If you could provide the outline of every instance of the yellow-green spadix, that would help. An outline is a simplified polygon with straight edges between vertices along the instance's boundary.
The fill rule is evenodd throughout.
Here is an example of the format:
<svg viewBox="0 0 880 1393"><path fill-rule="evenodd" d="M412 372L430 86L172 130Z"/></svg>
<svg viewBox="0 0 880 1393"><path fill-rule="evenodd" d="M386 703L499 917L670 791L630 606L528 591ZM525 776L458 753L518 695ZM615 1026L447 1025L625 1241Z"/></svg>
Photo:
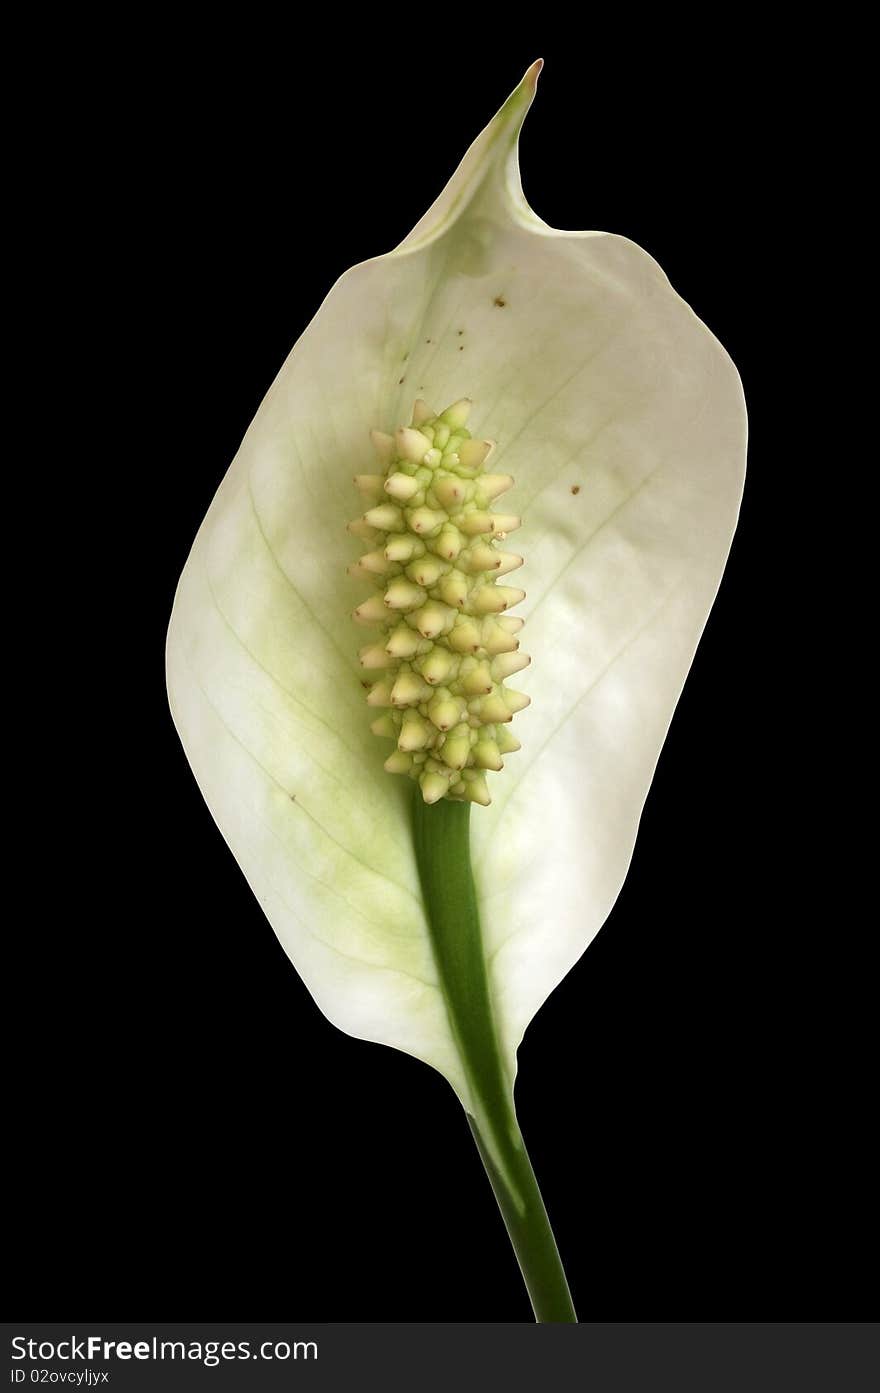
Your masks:
<svg viewBox="0 0 880 1393"><path fill-rule="evenodd" d="M434 954L411 837L412 795L439 800L425 815L446 816L448 797L471 802L471 849L492 1012L505 1074L512 1088L518 1043L537 1009L578 958L610 912L629 864L642 808L669 723L718 586L736 521L743 480L745 415L738 375L726 354L649 255L624 236L552 229L528 206L519 178L517 136L536 89L536 64L472 146L436 202L420 217L418 189L439 185L453 150L424 150L422 175L381 186L399 211L408 198L416 226L397 249L344 271L267 393L199 529L178 588L167 645L168 688L175 722L200 788L256 896L323 1012L344 1031L408 1051L442 1072L475 1118L482 1107L450 1022ZM527 592L529 668L498 660L520 654L518 609L473 613L468 597L495 582ZM322 237L318 197L277 274L316 289L309 251ZM334 92L323 139L338 169L353 156ZM456 692L455 661L488 664L491 691ZM588 161L595 132L588 114L570 130L571 166ZM418 92L391 91L404 120L417 120ZM450 566L419 579L405 569L424 556ZM405 663L412 677L396 693L420 697L414 708L391 697ZM187 468L171 441L163 474ZM493 87L491 62L480 66L479 91ZM504 559L491 573L483 564L490 550ZM437 606L451 625L436 633ZM506 702L509 679L523 692ZM473 514L465 531L455 509ZM531 160L540 160L540 124Z"/></svg>
<svg viewBox="0 0 880 1393"><path fill-rule="evenodd" d="M465 769L503 769L495 726L529 703L521 694L502 691L504 677L527 666L530 659L516 652L520 642L509 633L499 648L496 628L483 622L525 598L524 590L497 585L497 577L506 571L506 554L495 548L495 515L485 509L486 501L514 485L511 476L480 476L494 443L472 437L466 429L472 403L463 397L435 415L421 398L413 408L410 425L396 428L392 436L374 428L370 433L383 469L380 488L401 502L401 508L373 507L362 520L385 531L351 574L368 577L382 586L382 598L375 594L353 612L359 623L374 622L381 633L377 642L360 650L361 667L385 669L366 695L368 705L393 706L387 732L401 751L422 750L436 756L424 764L390 757L384 769L417 779L424 801L434 804L441 796L488 805L491 800L485 778L464 778ZM453 570L448 556L468 546L466 570ZM373 497L375 475L355 475L355 480L371 479L369 490L358 484L361 493ZM506 514L504 532L520 521ZM425 506L426 498L442 505L438 510ZM467 724L456 724L466 707ZM494 694L492 703L473 701ZM410 563L403 568L388 556ZM467 545L476 531L480 542Z"/></svg>

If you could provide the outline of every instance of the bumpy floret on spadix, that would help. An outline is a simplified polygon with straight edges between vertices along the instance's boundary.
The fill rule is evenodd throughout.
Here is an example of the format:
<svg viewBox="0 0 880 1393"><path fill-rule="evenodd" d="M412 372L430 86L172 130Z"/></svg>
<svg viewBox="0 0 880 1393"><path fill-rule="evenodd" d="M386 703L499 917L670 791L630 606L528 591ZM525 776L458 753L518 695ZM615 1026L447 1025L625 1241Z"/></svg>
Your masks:
<svg viewBox="0 0 880 1393"><path fill-rule="evenodd" d="M491 512L491 504L514 484L510 475L483 473L494 442L472 438L465 427L471 403L465 398L435 416L421 399L415 403L411 423L390 435L374 429L371 438L383 472L358 474L354 480L366 511L348 527L369 548L348 573L378 588L353 613L358 623L379 628L380 636L360 650L361 667L372 674L366 704L384 709L372 723L373 733L397 743L384 768L417 780L426 803L446 797L488 805L490 798L484 771L503 768L502 756L521 748L507 727L514 714L529 704L526 695L505 688L505 678L529 665L529 658L518 652L521 621L505 612L525 597L521 589L496 583L522 564L522 558L496 545L521 524L516 516Z"/></svg>

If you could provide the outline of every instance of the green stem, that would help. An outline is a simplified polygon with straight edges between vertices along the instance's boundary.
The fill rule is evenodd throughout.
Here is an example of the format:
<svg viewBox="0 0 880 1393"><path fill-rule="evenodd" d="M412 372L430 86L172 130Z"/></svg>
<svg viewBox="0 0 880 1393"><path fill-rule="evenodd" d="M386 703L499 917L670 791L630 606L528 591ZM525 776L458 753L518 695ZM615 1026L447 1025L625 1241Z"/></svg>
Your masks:
<svg viewBox="0 0 880 1393"><path fill-rule="evenodd" d="M494 1020L470 857L469 833L470 803L442 799L432 805L425 804L417 787L414 800L414 841L432 942L452 1029L464 1065L474 1102L474 1113L467 1116L494 1191L539 1322L575 1323L577 1319L553 1234L515 1116L511 1083L505 1073Z"/></svg>

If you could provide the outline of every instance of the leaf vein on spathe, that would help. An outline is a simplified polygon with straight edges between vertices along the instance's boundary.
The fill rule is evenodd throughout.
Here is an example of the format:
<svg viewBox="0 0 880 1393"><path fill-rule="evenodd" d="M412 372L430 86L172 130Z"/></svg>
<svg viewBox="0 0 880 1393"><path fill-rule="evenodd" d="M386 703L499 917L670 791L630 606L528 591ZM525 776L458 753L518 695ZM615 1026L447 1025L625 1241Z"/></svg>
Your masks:
<svg viewBox="0 0 880 1393"><path fill-rule="evenodd" d="M448 343L452 336L452 326L462 318L462 304L471 292L471 286L465 282L453 308L449 312L444 329L433 326L431 353L426 355L424 361L419 360L419 370L417 375L423 383L429 376L441 352L448 352ZM428 302L419 327L420 340L423 333L430 325L431 307L440 287L442 276L435 284L434 290ZM420 342L419 349L427 346Z"/></svg>
<svg viewBox="0 0 880 1393"><path fill-rule="evenodd" d="M593 530L582 544L561 569L556 578L546 589L530 613L531 617L556 583L587 544L592 541L613 518L632 501L660 470L668 464L673 455L673 445L669 446L661 455L656 463L630 491ZM533 495L530 504L534 502L556 483L560 475L586 451L591 449L602 432L618 418L613 412L588 438ZM709 400L708 384L711 380L711 373L695 411L682 425L673 444L678 447L687 434L699 420L705 410Z"/></svg>
<svg viewBox="0 0 880 1393"><path fill-rule="evenodd" d="M306 468L302 449L296 433L308 428L310 433L310 457L322 459L328 430L332 430L338 441L338 430L331 404L326 403L326 398L320 435L311 427L309 422L304 422L299 418L295 421L289 416L291 426L296 428L291 434L290 443L295 453L303 489L313 503L318 506L319 500L312 485L312 479Z"/></svg>
<svg viewBox="0 0 880 1393"><path fill-rule="evenodd" d="M308 751L310 762L331 780L348 796L351 790L351 778L347 779L316 757L313 746ZM280 724L278 713L250 693L254 705L276 726ZM370 764L366 756L362 756L362 762L371 779L377 778L376 771ZM332 736L336 735L335 729L316 717L316 723L324 727ZM302 730L311 735L316 734L306 721L300 720ZM340 740L339 743L343 749L350 752L350 747ZM292 713L291 719L297 720L296 713Z"/></svg>
<svg viewBox="0 0 880 1393"><path fill-rule="evenodd" d="M366 753L361 747L351 745L343 739L338 728L329 723L282 683L275 673L265 666L231 622L220 604L212 583L206 558L204 558L204 571L210 595L216 612L233 637L252 661L269 679L280 693L301 709L304 713L325 730L349 753L355 756L372 775L373 770ZM310 750L313 761L324 771L339 781L338 777L324 766L318 764Z"/></svg>
<svg viewBox="0 0 880 1393"><path fill-rule="evenodd" d="M579 446L577 450L564 459L548 480L533 493L530 498L520 505L523 512L527 514L529 509L552 487L556 484L563 473L586 452L592 450L604 431L619 418L616 410L604 419ZM549 526L541 532L530 536L532 548L555 529ZM651 476L647 473L643 480L614 509L606 521L638 491L642 484ZM589 542L601 529L606 522L601 522L585 541Z"/></svg>
<svg viewBox="0 0 880 1393"><path fill-rule="evenodd" d="M273 881L270 885L272 893L297 924L303 933L336 955L353 962L370 971L384 973L397 977L416 982L439 996L445 1005L445 1000L439 983L430 981L409 970L379 962L373 962L358 955L347 952L323 937L305 924L296 909L292 906Z"/></svg>
<svg viewBox="0 0 880 1393"><path fill-rule="evenodd" d="M371 875L399 890L414 902L422 914L422 904L420 899L411 889L387 875L378 871L355 852L335 838L319 820L297 798L297 805L324 835L331 842L335 845L347 856L358 864Z"/></svg>
<svg viewBox="0 0 880 1393"><path fill-rule="evenodd" d="M623 331L626 321L621 321L602 343L591 351L549 396L545 397L535 409L522 421L513 434L504 438L500 442L503 449L499 451L499 459L509 452L511 448L572 383L576 381L585 370L613 344ZM524 370L522 365L518 365L515 374L506 385L497 399L493 410L522 376ZM539 360L546 351L543 346L532 356L532 360ZM538 496L544 486L543 484L532 498ZM532 500L527 498L525 506Z"/></svg>
<svg viewBox="0 0 880 1393"><path fill-rule="evenodd" d="M668 453L651 469L628 495L617 504L572 553L564 564L545 588L528 615L529 623L558 583L584 551L606 527L612 523L615 517L631 504L638 495L669 461Z"/></svg>
<svg viewBox="0 0 880 1393"><path fill-rule="evenodd" d="M340 900L363 923L378 931L376 937L379 944L390 937L410 942L426 937L420 926L415 933L402 931L391 926L388 919L376 920L366 914L360 904L351 900L331 883L308 870L304 864L290 855L290 848L269 821L258 813L254 813L257 819L300 873L331 895ZM309 928L305 932L347 957L371 965L368 960L342 950ZM323 828L299 798L291 806L291 816L299 809L323 832ZM291 913L295 912L273 881L273 888L278 897ZM429 986L436 986L415 974L406 969L406 974ZM373 870L374 875L385 883L392 883L387 876Z"/></svg>
<svg viewBox="0 0 880 1393"><path fill-rule="evenodd" d="M309 931L312 938L333 953L366 969L373 971L386 973L415 982L440 996L443 1001L443 995L440 987L437 983L433 983L406 969L395 967L385 963L373 962L354 954L342 950L319 934Z"/></svg>
<svg viewBox="0 0 880 1393"><path fill-rule="evenodd" d="M268 553L281 575L287 583L327 642L344 662L346 672L350 672L351 654L342 649L334 634L325 627L281 563L264 529L253 493L250 470L247 471L247 487L250 504L258 530ZM297 448L298 459L302 459Z"/></svg>
<svg viewBox="0 0 880 1393"><path fill-rule="evenodd" d="M184 657L191 673L205 700L229 736L254 763L271 783L290 800L290 791L262 762L254 752L236 733L230 726L204 686L194 669L188 655L184 652ZM324 825L297 798L296 805L314 824L323 835L345 855L358 864L372 876L395 887L414 901L422 913L422 903L418 896L408 887L384 874L380 874L376 869L333 836Z"/></svg>
<svg viewBox="0 0 880 1393"><path fill-rule="evenodd" d="M669 587L656 607L625 641L579 695L567 712L542 742L530 760L518 769L518 777L509 787L503 800L499 802L495 816L496 826L502 817L507 806L529 772L537 763L545 751L563 730L573 715L596 688L613 666L627 651L657 620L682 583L681 577ZM481 895L481 900L490 900L494 895ZM502 886L495 893L505 892L508 887ZM482 868L484 857L478 869Z"/></svg>
<svg viewBox="0 0 880 1393"><path fill-rule="evenodd" d="M433 280L426 276L425 293L412 319L408 333L409 339L408 355L413 356L416 343L421 347L422 334L431 313L433 304L446 278L447 268L453 249L453 243L442 238L427 254L434 250L439 264ZM409 410L404 407L405 400L412 397L412 384L407 385L408 372L403 372L404 382L397 382L395 421L388 424L392 432L397 423L409 418ZM423 383L428 374L428 369L433 360L433 356L425 363L420 363L419 374ZM408 361L405 367L409 368L415 365ZM435 352L439 351L439 343Z"/></svg>

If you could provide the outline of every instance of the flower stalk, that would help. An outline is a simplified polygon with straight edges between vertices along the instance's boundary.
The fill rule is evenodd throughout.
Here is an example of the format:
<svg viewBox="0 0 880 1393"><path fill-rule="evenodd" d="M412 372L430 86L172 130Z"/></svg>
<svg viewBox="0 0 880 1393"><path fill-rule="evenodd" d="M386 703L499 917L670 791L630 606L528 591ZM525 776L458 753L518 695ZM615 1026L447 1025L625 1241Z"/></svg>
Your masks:
<svg viewBox="0 0 880 1393"><path fill-rule="evenodd" d="M494 1020L470 854L470 803L443 799L430 806L417 792L413 800L414 844L431 940L451 1029L463 1062L474 1106L468 1120L514 1248L537 1320L542 1323L575 1323L577 1319L554 1236L514 1112L512 1082L505 1069Z"/></svg>

